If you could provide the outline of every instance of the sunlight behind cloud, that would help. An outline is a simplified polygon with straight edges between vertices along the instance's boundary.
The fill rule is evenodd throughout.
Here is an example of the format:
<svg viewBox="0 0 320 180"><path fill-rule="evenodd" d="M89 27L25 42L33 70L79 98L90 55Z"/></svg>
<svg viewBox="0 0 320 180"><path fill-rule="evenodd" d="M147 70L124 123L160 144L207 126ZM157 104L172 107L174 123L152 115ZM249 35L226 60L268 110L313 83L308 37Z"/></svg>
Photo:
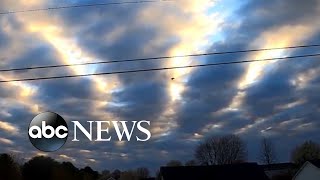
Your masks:
<svg viewBox="0 0 320 180"><path fill-rule="evenodd" d="M299 33L308 34L308 36L312 36L313 33L317 31L312 27L306 26L302 26L298 25L300 26L292 27L286 26L278 28L262 33L262 35L253 42L253 46L261 48L275 48L291 46L293 44L299 44L299 42L303 42L307 37L307 36L297 37L295 34ZM231 104L230 103L230 108L234 108L238 109L241 108L242 101L246 94L245 89L263 77L265 74L266 67L272 65L277 61L264 61L262 62L255 62L248 64L247 68L245 73L239 82L238 87L239 91L237 96L235 96ZM255 53L251 53L246 59L267 59L271 58L284 57L289 55L286 50L272 50L268 51L263 51Z"/></svg>
<svg viewBox="0 0 320 180"><path fill-rule="evenodd" d="M158 22L157 26L161 25L163 32L166 36L172 35L179 40L168 52L168 56L178 56L188 54L204 52L212 43L208 41L209 37L216 34L219 30L219 26L223 21L222 17L215 13L214 12L210 13L210 9L214 7L215 3L214 1L206 0L195 1L188 0L175 4L171 4L171 8L179 9L168 14L163 14L162 8L156 8L152 6L145 9L141 12L141 18L148 22ZM187 81L189 76L191 76L194 69L190 68L184 69L175 69L166 72L168 78L167 85L167 91L170 96L170 100L167 104L165 109L156 124L167 124L167 128L155 128L154 130L157 137L168 136L177 126L174 117L179 104L183 99L182 95L185 90L185 84ZM186 57L184 58L174 58L164 62L165 67L187 66L198 62L192 60L197 60L200 58L190 58ZM184 15L178 14L182 12L186 14ZM162 18L162 22L158 20ZM173 80L169 79L173 78Z"/></svg>
<svg viewBox="0 0 320 180"><path fill-rule="evenodd" d="M74 39L65 37L63 35L63 29L60 28L47 22L38 22L34 20L26 20L27 27L30 32L35 32L41 34L48 43L52 44L62 57L60 60L65 64L75 64L91 62L97 59L91 55L87 54L79 47ZM109 118L112 114L108 114L102 110L108 103L111 99L110 93L120 86L120 82L117 80L116 76L112 76L112 80L108 80L108 83L105 78L96 76L87 77L94 82L96 91L102 94L105 98L105 102L97 103L99 104L94 103L91 111L94 116L99 119L104 119L106 115ZM88 74L94 73L95 69L91 68L88 66L70 66L69 68L73 71L75 75Z"/></svg>

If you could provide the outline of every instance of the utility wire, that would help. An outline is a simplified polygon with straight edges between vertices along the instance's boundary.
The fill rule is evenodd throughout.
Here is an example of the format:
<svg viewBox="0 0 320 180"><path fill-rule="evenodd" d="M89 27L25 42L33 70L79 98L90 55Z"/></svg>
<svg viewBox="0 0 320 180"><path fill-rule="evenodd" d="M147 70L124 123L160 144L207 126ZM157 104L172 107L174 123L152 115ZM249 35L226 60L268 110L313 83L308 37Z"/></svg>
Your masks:
<svg viewBox="0 0 320 180"><path fill-rule="evenodd" d="M159 60L165 59L180 58L192 57L207 56L218 55L229 54L244 53L262 51L278 50L285 49L307 48L314 47L319 47L320 45L320 44L312 44L314 45L310 45L290 46L286 47L270 48L256 49L244 50L232 51L218 52L214 52L195 54L191 54L172 56L166 56L154 57L144 58L128 59L118 60L104 61L90 62L84 63L68 64L58 65L38 66L21 68L1 69L0 68L0 72L19 71L31 70L40 69L53 68L66 67L75 66L86 65L107 64L115 63L132 62L144 61Z"/></svg>
<svg viewBox="0 0 320 180"><path fill-rule="evenodd" d="M81 77L95 76L104 75L118 74L135 73L142 72L159 71L166 70L179 69L190 68L205 67L212 66L229 65L233 64L250 63L254 62L271 61L300 58L313 57L315 57L320 56L320 52L319 54L312 54L293 56L281 57L277 58L257 59L253 60L233 61L228 62L212 63L205 64L191 65L183 66L167 67L161 68L141 69L134 70L120 71L106 72L87 74L76 75L56 76L47 77L33 78L18 79L10 80L1 80L0 83L14 82L29 81L45 80L54 79L70 78Z"/></svg>
<svg viewBox="0 0 320 180"><path fill-rule="evenodd" d="M101 3L87 4L69 5L52 7L44 8L30 9L22 10L10 11L6 11L0 12L0 15L14 14L19 13L35 12L42 11L46 11L64 9L79 8L90 7L105 6L116 5L133 4L152 3L166 2L175 1L173 0L141 0L139 1L131 1L115 2Z"/></svg>

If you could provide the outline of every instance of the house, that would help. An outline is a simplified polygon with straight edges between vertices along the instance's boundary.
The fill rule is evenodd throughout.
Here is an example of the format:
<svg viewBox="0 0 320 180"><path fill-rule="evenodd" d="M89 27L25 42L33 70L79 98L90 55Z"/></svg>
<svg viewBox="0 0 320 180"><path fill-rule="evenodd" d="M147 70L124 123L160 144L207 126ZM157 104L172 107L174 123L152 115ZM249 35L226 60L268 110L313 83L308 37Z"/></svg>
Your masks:
<svg viewBox="0 0 320 180"><path fill-rule="evenodd" d="M274 177L279 176L291 174L292 170L297 167L296 166L296 165L292 163L278 163L278 164L260 165L264 170L265 174L271 179Z"/></svg>
<svg viewBox="0 0 320 180"><path fill-rule="evenodd" d="M116 180L116 179L112 177L105 176L98 179L99 180Z"/></svg>
<svg viewBox="0 0 320 180"><path fill-rule="evenodd" d="M238 179L249 180L268 180L268 178L261 167L256 163L238 163L240 164L225 165L203 166L191 166L169 167L161 167L160 171L160 175L162 180L193 180L197 179L206 180L234 180Z"/></svg>
<svg viewBox="0 0 320 180"><path fill-rule="evenodd" d="M316 160L312 161L307 161L299 170L294 177L293 180L319 180L320 178L320 160Z"/></svg>

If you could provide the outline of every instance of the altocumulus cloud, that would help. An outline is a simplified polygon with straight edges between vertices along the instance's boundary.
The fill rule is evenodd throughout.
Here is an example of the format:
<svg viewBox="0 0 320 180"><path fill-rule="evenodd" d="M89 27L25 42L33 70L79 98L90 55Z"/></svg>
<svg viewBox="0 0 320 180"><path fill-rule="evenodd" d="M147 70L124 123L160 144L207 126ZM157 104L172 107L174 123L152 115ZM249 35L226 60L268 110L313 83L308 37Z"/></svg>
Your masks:
<svg viewBox="0 0 320 180"><path fill-rule="evenodd" d="M319 118L319 62L301 60L287 62L257 63L198 69L175 70L159 72L105 76L32 82L25 82L0 84L0 151L24 152L27 157L35 155L49 155L63 161L70 161L79 166L89 165L101 170L107 168L132 168L143 166L155 168L171 159L189 160L195 146L201 138L214 134L218 135L234 133L246 138L248 142L251 160L255 160L258 146L256 142L264 135L275 139L276 143L288 143L288 146L279 148L281 160L288 160L287 153L298 143L306 139L320 140L316 130L320 129ZM205 52L274 47L316 43L320 41L319 24L314 21L319 15L319 0L304 2L298 0L288 1L247 1L240 4L235 0L219 1L201 0L197 1L187 0L174 2L164 2L153 4L126 5L91 8L80 8L8 15L0 17L0 60L0 64L2 68L38 65L65 64L117 59L138 58L167 55L176 55ZM146 119L151 121L153 136L152 140L146 143L76 143L69 142L58 152L47 154L39 154L29 143L26 132L20 130L26 127L34 115L45 110L55 111L64 117L67 121L76 120L84 122L90 120L137 120ZM264 58L318 52L317 48L300 51L275 51L201 58L178 58L161 61L82 66L45 70L4 73L0 74L1 81L13 78L59 75L70 75L117 70L184 65L199 63ZM22 1L15 2L2 0L0 6L4 10L8 10L54 6L57 2L36 0L30 2ZM90 1L78 1L77 3L90 3ZM22 132L19 136L14 133L19 130Z"/></svg>

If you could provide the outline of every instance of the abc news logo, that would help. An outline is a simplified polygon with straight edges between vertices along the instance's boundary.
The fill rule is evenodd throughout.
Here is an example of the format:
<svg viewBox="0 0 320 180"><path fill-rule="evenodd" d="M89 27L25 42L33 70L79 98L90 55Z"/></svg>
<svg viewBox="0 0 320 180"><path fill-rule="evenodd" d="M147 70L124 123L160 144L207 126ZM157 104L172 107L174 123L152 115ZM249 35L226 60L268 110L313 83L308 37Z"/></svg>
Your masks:
<svg viewBox="0 0 320 180"><path fill-rule="evenodd" d="M66 142L69 134L67 122L59 115L55 113L51 112L45 112L36 116L31 122L29 126L28 133L30 141L34 147L42 151L47 152L52 152L57 150L61 148ZM140 132L141 136L135 136L135 140L143 142L148 141L151 137L151 132L144 126L150 126L150 121L131 121L132 126L131 129L127 127L128 121L87 121L86 124L89 125L89 128L85 128L79 121L72 121L73 127L73 137L72 141L81 141L77 138L78 133L81 133L87 138L91 141L111 141L112 137L109 133L109 127L113 125L118 140L123 141L125 135L127 141L131 141L134 130L136 129ZM93 127L96 127L96 139L93 139ZM96 124L96 126L92 125Z"/></svg>

